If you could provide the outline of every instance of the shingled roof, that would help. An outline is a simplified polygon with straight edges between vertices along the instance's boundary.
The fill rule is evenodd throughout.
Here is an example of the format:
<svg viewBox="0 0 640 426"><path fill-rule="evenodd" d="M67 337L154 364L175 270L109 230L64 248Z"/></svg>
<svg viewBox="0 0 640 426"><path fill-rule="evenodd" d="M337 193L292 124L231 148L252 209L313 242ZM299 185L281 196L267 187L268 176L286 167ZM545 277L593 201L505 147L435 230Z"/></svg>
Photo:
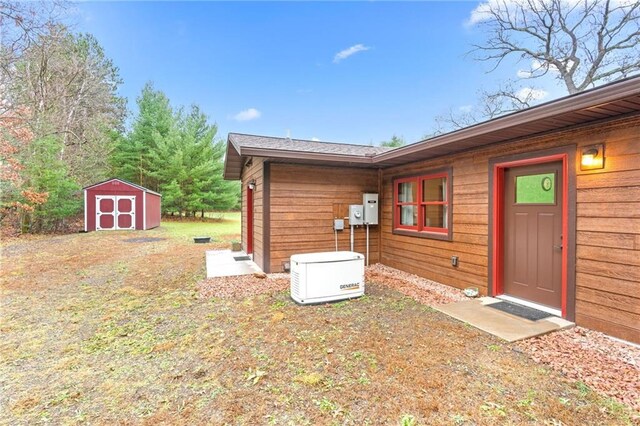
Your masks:
<svg viewBox="0 0 640 426"><path fill-rule="evenodd" d="M350 144L341 144L229 133L225 163L224 179L240 179L244 159L253 156L264 158L274 162L290 162L338 166L384 168L461 152L492 144L505 143L523 138L577 127L623 117L636 116L640 113L640 76L634 76L579 93L571 95L458 130L394 149Z"/></svg>
<svg viewBox="0 0 640 426"><path fill-rule="evenodd" d="M391 148L362 145L305 140L264 136L234 133L229 133L229 139L233 144L242 149L251 148L290 151L302 151L327 154L350 155L360 155L369 156L381 153L387 151Z"/></svg>
<svg viewBox="0 0 640 426"><path fill-rule="evenodd" d="M393 148L315 141L233 133L229 133L226 160L225 179L239 179L239 175L243 157L255 156L268 158L274 161L281 159L290 159L294 157L302 162L308 161L312 162L319 161L334 165L347 163L351 164L358 163L369 165L373 156L387 152Z"/></svg>

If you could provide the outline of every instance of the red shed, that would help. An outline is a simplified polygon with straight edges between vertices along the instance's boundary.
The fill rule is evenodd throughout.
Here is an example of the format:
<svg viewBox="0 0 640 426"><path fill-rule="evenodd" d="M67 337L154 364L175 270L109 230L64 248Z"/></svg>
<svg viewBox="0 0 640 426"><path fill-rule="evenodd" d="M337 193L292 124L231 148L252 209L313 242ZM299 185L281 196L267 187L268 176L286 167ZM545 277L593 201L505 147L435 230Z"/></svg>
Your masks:
<svg viewBox="0 0 640 426"><path fill-rule="evenodd" d="M85 232L97 230L146 230L160 226L161 210L161 194L135 184L117 178L113 178L84 188L85 220Z"/></svg>

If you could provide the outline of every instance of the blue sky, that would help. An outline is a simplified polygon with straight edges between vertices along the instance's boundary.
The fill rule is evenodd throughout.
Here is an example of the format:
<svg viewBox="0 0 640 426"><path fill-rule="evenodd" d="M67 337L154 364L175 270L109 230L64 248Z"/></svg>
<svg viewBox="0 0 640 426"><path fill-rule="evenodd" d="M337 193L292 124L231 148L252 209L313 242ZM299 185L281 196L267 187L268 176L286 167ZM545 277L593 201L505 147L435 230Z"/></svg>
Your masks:
<svg viewBox="0 0 640 426"><path fill-rule="evenodd" d="M509 63L498 71L487 74L488 67L466 55L473 43L481 40L482 33L476 27L465 25L478 2L176 2L99 2L79 4L76 30L94 34L119 69L124 82L120 93L129 99L129 108L135 113L135 99L146 82L151 81L171 99L173 106L198 104L219 127L219 136L226 138L227 132L238 132L321 140L376 145L396 134L413 143L434 129L434 117L451 109L465 108L475 102L477 89L494 86L502 78L514 78L521 65Z"/></svg>

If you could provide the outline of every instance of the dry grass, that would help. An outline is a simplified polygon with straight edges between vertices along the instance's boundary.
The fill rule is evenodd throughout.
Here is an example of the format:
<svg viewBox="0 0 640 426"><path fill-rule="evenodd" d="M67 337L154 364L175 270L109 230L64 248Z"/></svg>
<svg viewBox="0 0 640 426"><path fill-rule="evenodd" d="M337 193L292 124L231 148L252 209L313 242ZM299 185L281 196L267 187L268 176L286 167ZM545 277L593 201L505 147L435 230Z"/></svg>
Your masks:
<svg viewBox="0 0 640 426"><path fill-rule="evenodd" d="M455 321L386 286L368 283L367 296L356 300L320 306L297 307L280 288L251 297L201 298L196 287L204 273L204 250L215 246L193 245L161 229L141 233L97 233L16 240L3 244L0 339L0 424L54 423L143 424L398 424L402 418L415 417L417 424L622 424L632 422L629 409L612 404L587 389L571 384L495 339ZM125 243L123 239L141 236L161 237L165 240L147 243Z"/></svg>

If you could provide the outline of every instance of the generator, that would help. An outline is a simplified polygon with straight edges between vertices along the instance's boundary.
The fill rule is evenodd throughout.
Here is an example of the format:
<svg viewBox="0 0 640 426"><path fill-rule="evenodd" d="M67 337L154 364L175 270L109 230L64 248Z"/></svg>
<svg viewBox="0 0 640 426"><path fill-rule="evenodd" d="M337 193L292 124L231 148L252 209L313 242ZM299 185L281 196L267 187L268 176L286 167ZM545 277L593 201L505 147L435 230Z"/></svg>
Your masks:
<svg viewBox="0 0 640 426"><path fill-rule="evenodd" d="M365 288L364 275L364 258L362 254L351 251L336 251L293 255L290 259L291 271L291 280L290 287L292 300L300 304L313 304L355 298L364 295Z"/></svg>

